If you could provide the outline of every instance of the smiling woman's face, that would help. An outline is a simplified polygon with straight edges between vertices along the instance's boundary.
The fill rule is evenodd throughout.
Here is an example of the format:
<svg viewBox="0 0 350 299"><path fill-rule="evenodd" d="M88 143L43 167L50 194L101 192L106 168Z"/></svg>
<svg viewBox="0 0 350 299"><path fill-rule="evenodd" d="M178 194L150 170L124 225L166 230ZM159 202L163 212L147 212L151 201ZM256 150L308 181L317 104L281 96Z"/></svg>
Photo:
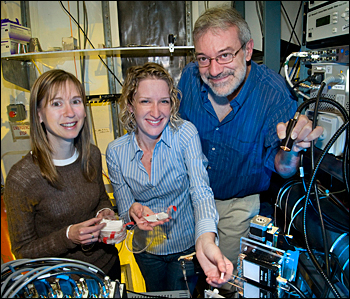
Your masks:
<svg viewBox="0 0 350 299"><path fill-rule="evenodd" d="M84 124L86 115L83 100L76 86L71 81L66 81L65 84L58 88L57 92L54 98L45 105L38 108L39 121L44 123L47 131L47 137L51 145L57 145L63 142L74 142L74 140L78 135ZM44 104L45 100L40 103Z"/></svg>
<svg viewBox="0 0 350 299"><path fill-rule="evenodd" d="M137 91L134 97L133 106L129 107L130 111L134 113L135 119L138 127L137 132L138 138L147 142L152 140L154 141L159 139L170 118L171 112L171 104L169 92L169 87L166 81L161 79L154 79L150 78L141 80L137 89Z"/></svg>

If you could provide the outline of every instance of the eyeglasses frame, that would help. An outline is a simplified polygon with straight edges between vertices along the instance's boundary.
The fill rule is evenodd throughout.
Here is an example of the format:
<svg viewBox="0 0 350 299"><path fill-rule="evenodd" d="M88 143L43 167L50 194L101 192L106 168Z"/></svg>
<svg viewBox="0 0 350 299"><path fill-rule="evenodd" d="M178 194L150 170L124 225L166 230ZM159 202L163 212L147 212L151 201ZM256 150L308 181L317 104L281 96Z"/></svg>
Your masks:
<svg viewBox="0 0 350 299"><path fill-rule="evenodd" d="M196 59L198 63L198 67L202 68L207 67L209 67L211 65L211 61L214 60L216 60L217 63L221 65L224 65L232 62L239 52L246 44L245 42L235 53L230 53L228 54L232 54L232 60L228 62L222 63L221 63L217 60L219 56L223 55L222 54L215 56L217 57L212 58L208 57L209 61L209 64L206 66L202 66L200 65L196 54Z"/></svg>

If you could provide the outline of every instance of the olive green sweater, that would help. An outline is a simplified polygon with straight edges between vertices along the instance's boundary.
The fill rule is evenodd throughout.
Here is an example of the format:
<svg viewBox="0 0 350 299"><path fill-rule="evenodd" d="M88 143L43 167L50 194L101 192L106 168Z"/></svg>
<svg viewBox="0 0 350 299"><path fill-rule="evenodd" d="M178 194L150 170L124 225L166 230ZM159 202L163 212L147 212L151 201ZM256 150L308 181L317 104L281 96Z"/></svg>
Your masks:
<svg viewBox="0 0 350 299"><path fill-rule="evenodd" d="M118 252L115 246L97 242L90 251L83 251L81 245L77 245L67 238L66 233L67 227L72 224L80 223L95 217L97 212L103 208L112 208L102 177L101 153L96 146L91 145L91 152L92 162L96 168L98 174L95 180L90 183L84 178L80 166L80 158L70 165L62 166L56 166L63 183L63 189L59 190L53 187L42 177L39 167L33 163L31 152L28 154L11 168L5 182L4 199L7 211L8 224L12 250L16 258L20 259L24 258L55 257L81 260L93 264L101 269L107 274L116 260Z"/></svg>

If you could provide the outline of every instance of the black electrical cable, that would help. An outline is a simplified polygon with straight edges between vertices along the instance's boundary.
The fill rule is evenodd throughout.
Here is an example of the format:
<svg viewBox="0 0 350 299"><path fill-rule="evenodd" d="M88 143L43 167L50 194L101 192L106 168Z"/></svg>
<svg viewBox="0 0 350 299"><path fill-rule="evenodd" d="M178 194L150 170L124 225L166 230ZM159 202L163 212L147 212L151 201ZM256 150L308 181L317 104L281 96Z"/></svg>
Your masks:
<svg viewBox="0 0 350 299"><path fill-rule="evenodd" d="M262 1L255 1L256 10L259 22L261 32L262 36L262 38L264 38L263 23L262 18L262 14L261 10L262 11L260 3Z"/></svg>
<svg viewBox="0 0 350 299"><path fill-rule="evenodd" d="M305 202L303 219L304 231L304 237L307 248L307 250L315 266L318 271L324 278L334 293L339 299L341 297L340 296L338 292L328 278L317 261L317 260L312 252L310 247L308 243L306 229L306 213L308 198L309 198L313 183L315 179L317 171L324 157L336 140L340 135L349 125L349 121L347 119L347 122L342 125L332 137L329 142L328 142L319 159L317 163L310 181L310 183L306 197Z"/></svg>
<svg viewBox="0 0 350 299"><path fill-rule="evenodd" d="M317 124L318 117L318 109L321 96L322 92L324 88L327 84L323 81L321 84L317 94L315 104L314 111L314 115L312 123L312 130L314 130ZM314 142L311 142L311 155L312 171L314 168L314 148L313 146Z"/></svg>
<svg viewBox="0 0 350 299"><path fill-rule="evenodd" d="M299 57L296 59L295 68L293 65L292 70L294 67L296 71L294 71L293 76L292 74L291 80L294 80L297 73L298 73L297 70L299 69L300 65L301 58L300 60Z"/></svg>
<svg viewBox="0 0 350 299"><path fill-rule="evenodd" d="M287 46L284 56L281 63L280 68L278 73L280 73L283 65L284 65L285 60L287 56L287 52L289 47L289 45L293 36L293 32L294 33L296 37L297 37L296 32L295 34L295 29L300 12L302 5L303 1L300 1L300 5L297 14L296 19L293 27L290 22L288 14L285 12L290 24L292 28L292 32L289 40ZM300 47L301 45L299 39L297 38L297 39ZM281 0L281 6L284 10L284 7Z"/></svg>
<svg viewBox="0 0 350 299"><path fill-rule="evenodd" d="M302 292L301 290L291 283L292 282L287 281L286 284L292 289L302 298L307 298Z"/></svg>
<svg viewBox="0 0 350 299"><path fill-rule="evenodd" d="M330 252L330 255L331 257L335 262L343 276L343 278L345 281L345 285L346 285L349 290L349 281L343 268L338 259L338 255L337 257L333 252ZM339 281L341 281L341 278L339 278ZM344 282L344 281L342 281L343 284Z"/></svg>
<svg viewBox="0 0 350 299"><path fill-rule="evenodd" d="M350 161L349 157L350 157L349 143L348 143L350 140L350 129L348 129L347 132L345 140L346 144L343 156L343 174L345 174L344 178L344 182L346 186L346 189L349 196L350 191L349 188L349 181L347 177L349 172L349 167Z"/></svg>
<svg viewBox="0 0 350 299"><path fill-rule="evenodd" d="M329 254L328 242L327 240L325 227L319 200L317 186L316 182L311 184L311 181L309 186L310 186L314 188L315 192L315 199L317 207L318 217L319 217L322 236L323 240L324 248L324 253L326 269L326 276L329 277L330 275ZM324 87L328 84L324 81L323 80L318 91L315 103L314 111L314 115L312 125L312 130L314 130L317 124L318 116L318 109L321 96ZM310 149L311 151L311 171L314 172L314 141L313 142L312 140ZM305 203L306 201L305 206L307 206L308 198L306 196ZM305 207L304 212L306 215L306 209Z"/></svg>
<svg viewBox="0 0 350 299"><path fill-rule="evenodd" d="M84 76L83 72L84 72L82 65L82 55L79 55L80 66L81 78L82 83L84 84ZM77 1L77 22L80 23L80 1ZM78 30L78 48L81 49L82 49L81 44L80 30Z"/></svg>
<svg viewBox="0 0 350 299"><path fill-rule="evenodd" d="M84 86L85 86L85 55L81 55L79 56L80 66L81 76L81 80ZM80 23L80 1L77 1L77 18L78 18L77 22ZM81 49L83 48L81 44L80 30L78 30L78 37L79 49ZM84 4L84 2L83 1L83 13L84 27L84 31L86 31L85 24ZM86 42L86 39L84 35L84 39ZM84 48L85 50L85 45Z"/></svg>
<svg viewBox="0 0 350 299"><path fill-rule="evenodd" d="M295 31L295 29L300 12L302 6L302 2L304 1L300 1L300 4L296 19L294 25L295 26L293 26L286 10L284 6L282 0L281 2L281 6L286 16L290 26L291 26L292 30L292 36L294 32L294 34L297 40L299 46L301 46L300 40L299 39Z"/></svg>
<svg viewBox="0 0 350 299"><path fill-rule="evenodd" d="M192 297L189 287L187 280L186 269L185 265L185 261L183 260L181 260L181 268L182 266L183 275L186 285L188 292L189 290L190 298L192 298Z"/></svg>
<svg viewBox="0 0 350 299"><path fill-rule="evenodd" d="M293 89L297 87L302 83L308 81L309 81L309 79L310 77L307 78L302 80L300 80L294 83L292 89L293 87Z"/></svg>
<svg viewBox="0 0 350 299"><path fill-rule="evenodd" d="M95 49L95 48L90 40L87 36L86 34L79 24L75 19L64 6L62 2L63 1L59 1L62 7L65 11L73 20L89 42L92 48ZM123 85L120 81L108 66L101 57L100 55L97 55L108 70L114 77L118 82L122 87Z"/></svg>
<svg viewBox="0 0 350 299"><path fill-rule="evenodd" d="M86 35L84 35L84 49L86 49L87 39L89 27L87 26L89 26L87 10L86 5L86 1L83 1L83 8L84 24L84 33L85 31Z"/></svg>
<svg viewBox="0 0 350 299"><path fill-rule="evenodd" d="M347 130L348 134L345 137L345 144L344 153L345 151L343 162L343 180L346 186L348 194L349 194L348 173L349 173L347 169L348 165L348 159L346 159L346 158L349 153L349 149L348 145L350 140L349 135L350 130ZM330 104L337 108L343 117L344 120L346 121L350 120L347 112L343 106L339 103L338 102L328 98L321 97L320 100L321 102L325 102ZM311 104L315 103L316 99L317 98L311 98L300 105L297 110L299 113L304 109Z"/></svg>
<svg viewBox="0 0 350 299"><path fill-rule="evenodd" d="M87 10L85 1L83 1L83 29L86 34L85 36L84 34L84 49L86 49L87 41L87 39L89 27ZM83 55L82 60L82 69L84 73L82 77L85 80L85 73L86 61L86 57L87 56ZM84 87L85 85L85 81L84 82ZM79 30L78 30L79 32L81 31Z"/></svg>
<svg viewBox="0 0 350 299"><path fill-rule="evenodd" d="M329 295L329 289L326 284L325 286L324 284L324 288L323 290L320 298L326 298L326 294L328 293ZM335 274L336 267L331 273L329 278L332 283L333 283L337 282L334 280ZM327 297L328 299L328 296Z"/></svg>
<svg viewBox="0 0 350 299"><path fill-rule="evenodd" d="M329 102L338 108L341 112L348 123L348 118L347 113L343 107L338 103L332 100L328 99L321 99L320 95L325 85L323 83L318 93L317 99L311 99L305 102L298 107L297 111L300 112L305 108L305 106L309 105L314 102L316 102L314 114L314 121L317 117L318 102L322 101ZM305 201L304 216L304 235L307 246L308 251L312 260L319 271L326 280L329 285L331 286L332 290L336 292L334 287L328 279L328 277L323 273L322 269L318 263L311 250L308 244L307 240L306 227L306 223L305 219L306 215L306 208L310 194L313 182L311 179L309 187L308 194ZM329 247L325 248L327 254L325 259L328 260L328 248ZM316 175L317 169L313 168L314 177ZM335 135L330 139L333 140L333 144L338 136L334 139ZM347 173L344 172L343 174L346 180L347 178ZM314 186L316 195L317 197L317 187ZM311 145L311 151L313 148L313 142ZM314 157L312 150L312 161ZM319 211L319 215L322 215L320 209ZM314 128L316 123L313 123ZM324 153L324 156L329 149ZM323 225L323 220L320 224ZM320 218L320 222L321 220L323 218ZM346 141L346 145L348 144Z"/></svg>
<svg viewBox="0 0 350 299"><path fill-rule="evenodd" d="M304 161L303 163L304 157L304 151L301 151L300 156L300 161L299 165L300 165L299 169L300 175L304 189L305 192L307 192L307 188L304 175Z"/></svg>
<svg viewBox="0 0 350 299"><path fill-rule="evenodd" d="M294 83L292 88L294 89L295 88L302 83L308 81L314 83L321 83L322 81L321 79L320 81L321 75L316 74L316 75L314 74L309 76L306 79L300 80Z"/></svg>

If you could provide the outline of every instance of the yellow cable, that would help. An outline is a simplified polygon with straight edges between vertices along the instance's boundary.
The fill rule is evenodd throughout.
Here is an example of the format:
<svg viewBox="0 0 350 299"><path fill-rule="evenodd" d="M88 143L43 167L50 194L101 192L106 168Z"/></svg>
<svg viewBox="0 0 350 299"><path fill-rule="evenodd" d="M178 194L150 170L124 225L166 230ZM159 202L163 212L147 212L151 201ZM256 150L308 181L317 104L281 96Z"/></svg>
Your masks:
<svg viewBox="0 0 350 299"><path fill-rule="evenodd" d="M40 70L34 60L32 58L32 61L37 69L40 75L42 74Z"/></svg>

